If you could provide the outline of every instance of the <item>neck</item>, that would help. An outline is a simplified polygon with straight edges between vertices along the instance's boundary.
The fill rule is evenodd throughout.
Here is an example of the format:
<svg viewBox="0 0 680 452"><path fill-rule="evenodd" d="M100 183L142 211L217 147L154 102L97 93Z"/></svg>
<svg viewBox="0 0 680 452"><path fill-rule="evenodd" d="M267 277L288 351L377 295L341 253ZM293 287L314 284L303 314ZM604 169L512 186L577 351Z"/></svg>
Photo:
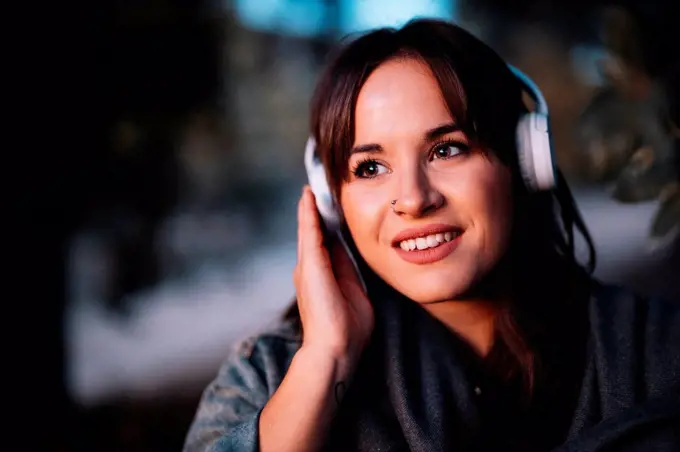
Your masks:
<svg viewBox="0 0 680 452"><path fill-rule="evenodd" d="M469 300L454 300L423 305L424 309L441 322L450 330L460 337L479 355L483 357L487 356L493 345L494 339L494 319L498 303L493 301L481 299Z"/></svg>
<svg viewBox="0 0 680 452"><path fill-rule="evenodd" d="M453 332L463 339L479 356L486 357L493 347L496 335L495 320L500 309L509 301L511 274L506 257L482 280L456 299L425 305L424 308Z"/></svg>

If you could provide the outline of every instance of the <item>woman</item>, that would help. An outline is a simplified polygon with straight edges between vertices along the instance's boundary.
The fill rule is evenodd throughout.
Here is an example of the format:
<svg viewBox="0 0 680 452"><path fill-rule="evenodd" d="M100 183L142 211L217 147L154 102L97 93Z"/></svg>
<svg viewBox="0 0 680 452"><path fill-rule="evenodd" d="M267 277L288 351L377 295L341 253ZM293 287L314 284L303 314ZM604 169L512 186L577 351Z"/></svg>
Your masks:
<svg viewBox="0 0 680 452"><path fill-rule="evenodd" d="M306 186L299 204L298 261L294 276L298 302L279 327L241 343L205 392L186 442L185 451L296 451L603 450L678 450L678 383L680 379L680 313L676 306L638 297L618 289L597 284L575 260L574 229L589 237L562 179L553 191L533 192L523 180L516 142L518 122L528 110L522 102L522 87L507 65L488 47L457 26L433 20L415 20L399 30L381 29L365 35L344 46L323 73L312 102L311 129L349 240L366 282L366 294L344 249L323 233L313 194Z"/></svg>

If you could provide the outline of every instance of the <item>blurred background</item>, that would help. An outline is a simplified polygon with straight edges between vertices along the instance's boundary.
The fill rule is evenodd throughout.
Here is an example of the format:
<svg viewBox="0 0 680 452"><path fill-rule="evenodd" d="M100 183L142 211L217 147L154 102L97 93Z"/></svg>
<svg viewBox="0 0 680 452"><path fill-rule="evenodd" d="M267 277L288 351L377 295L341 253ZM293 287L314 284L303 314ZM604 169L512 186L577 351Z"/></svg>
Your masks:
<svg viewBox="0 0 680 452"><path fill-rule="evenodd" d="M234 341L269 325L280 315L293 295L292 272L295 262L296 203L305 177L301 158L307 135L308 103L319 71L335 41L346 34L386 25L399 25L417 16L441 17L459 23L496 49L502 56L535 79L549 102L556 153L593 235L599 256L597 277L648 293L680 299L680 252L677 238L680 225L679 151L680 125L680 28L674 24L678 7L661 0L616 2L515 0L200 0L106 0L91 27L98 109L93 113L98 139L74 170L80 183L63 205L71 220L62 238L59 268L63 291L53 310L60 343L60 399L65 411L62 450L143 451L180 450L203 388L213 377Z"/></svg>

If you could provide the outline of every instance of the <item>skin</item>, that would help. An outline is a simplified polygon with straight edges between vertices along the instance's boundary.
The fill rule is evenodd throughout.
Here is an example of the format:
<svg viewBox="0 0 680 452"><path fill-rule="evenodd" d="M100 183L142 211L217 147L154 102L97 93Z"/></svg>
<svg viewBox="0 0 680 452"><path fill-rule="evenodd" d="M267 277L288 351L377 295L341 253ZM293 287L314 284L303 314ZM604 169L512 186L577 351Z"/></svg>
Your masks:
<svg viewBox="0 0 680 452"><path fill-rule="evenodd" d="M462 131L451 131L428 141L427 131L455 122L447 108L438 85L428 67L416 60L403 58L389 61L378 67L369 77L359 93L355 111L355 149L381 148L352 154L348 163L350 170L356 170L340 188L340 201L349 228L358 249L371 268L389 284L411 299L421 304L452 329L463 335L482 354L491 344L491 300L470 300L465 294L496 265L508 248L512 221L511 174L492 152L485 152L469 140ZM394 238L401 230L443 223L464 229L458 248L438 262L423 265L406 262L396 252ZM390 201L397 199L394 211Z"/></svg>

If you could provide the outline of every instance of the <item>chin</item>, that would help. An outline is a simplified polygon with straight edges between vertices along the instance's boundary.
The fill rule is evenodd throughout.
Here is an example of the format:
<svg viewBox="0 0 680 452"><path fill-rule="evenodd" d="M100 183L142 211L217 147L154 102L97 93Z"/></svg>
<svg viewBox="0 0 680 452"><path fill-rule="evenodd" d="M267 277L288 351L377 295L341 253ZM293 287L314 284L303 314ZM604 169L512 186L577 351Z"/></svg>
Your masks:
<svg viewBox="0 0 680 452"><path fill-rule="evenodd" d="M435 303L452 300L457 298L468 291L472 284L473 278L469 277L463 272L457 271L440 272L434 271L428 274L416 275L412 274L407 277L399 278L391 278L387 280L389 284L401 293L410 299L420 304L426 304Z"/></svg>

